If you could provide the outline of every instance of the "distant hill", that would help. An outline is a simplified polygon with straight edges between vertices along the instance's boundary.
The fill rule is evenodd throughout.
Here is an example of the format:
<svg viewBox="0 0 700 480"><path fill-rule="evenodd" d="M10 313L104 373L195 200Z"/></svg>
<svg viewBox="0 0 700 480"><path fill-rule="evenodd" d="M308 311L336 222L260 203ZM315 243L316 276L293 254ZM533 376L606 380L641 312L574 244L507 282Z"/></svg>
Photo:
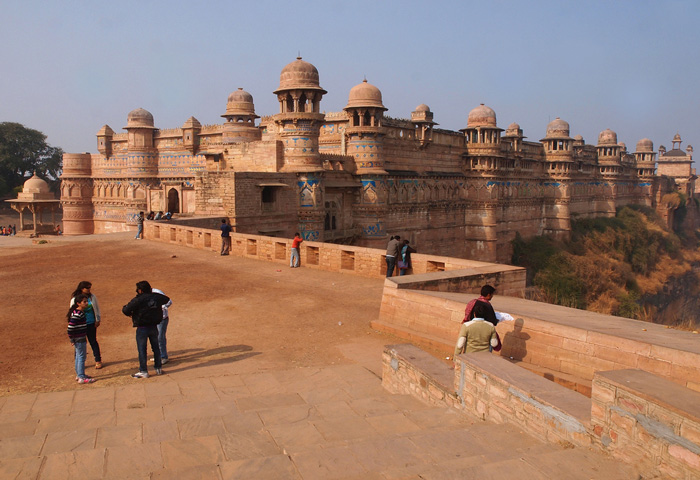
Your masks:
<svg viewBox="0 0 700 480"><path fill-rule="evenodd" d="M700 322L700 233L697 229L698 201L678 195L678 199L664 199L676 209L673 229L668 228L651 208L630 206L619 209L615 218L582 219L572 223L572 236L569 242L557 242L547 237L536 237L527 241L518 236L513 242L512 264L528 268L528 297L535 300L690 329L697 328Z"/></svg>

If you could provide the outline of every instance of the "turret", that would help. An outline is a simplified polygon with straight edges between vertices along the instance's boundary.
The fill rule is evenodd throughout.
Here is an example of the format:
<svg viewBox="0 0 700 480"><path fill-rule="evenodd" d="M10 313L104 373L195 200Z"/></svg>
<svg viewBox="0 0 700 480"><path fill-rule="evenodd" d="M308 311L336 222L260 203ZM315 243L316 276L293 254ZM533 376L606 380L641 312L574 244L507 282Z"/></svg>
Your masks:
<svg viewBox="0 0 700 480"><path fill-rule="evenodd" d="M277 95L281 111L272 118L277 127L277 136L283 142L284 150L284 162L283 171L304 172L322 171L323 167L318 148L319 140L319 131L325 117L320 111L320 102L323 95L327 92L320 87L318 70L311 64L298 57L295 61L284 67L280 76L280 86L273 92Z"/></svg>
<svg viewBox="0 0 700 480"><path fill-rule="evenodd" d="M103 156L107 157L111 156L112 148L112 138L115 132L108 125L104 125L97 134L98 146L98 150Z"/></svg>
<svg viewBox="0 0 700 480"><path fill-rule="evenodd" d="M261 139L261 133L255 124L255 120L260 117L255 114L254 104L252 95L240 88L229 95L227 103L226 113L220 116L226 119L223 136L223 143L249 142Z"/></svg>
<svg viewBox="0 0 700 480"><path fill-rule="evenodd" d="M382 127L383 112L387 110L382 103L382 95L380 90L365 80L350 90L348 103L344 109L347 113L350 120L345 132L348 136L348 152L354 159L358 174L386 174L384 167L383 144L384 131Z"/></svg>

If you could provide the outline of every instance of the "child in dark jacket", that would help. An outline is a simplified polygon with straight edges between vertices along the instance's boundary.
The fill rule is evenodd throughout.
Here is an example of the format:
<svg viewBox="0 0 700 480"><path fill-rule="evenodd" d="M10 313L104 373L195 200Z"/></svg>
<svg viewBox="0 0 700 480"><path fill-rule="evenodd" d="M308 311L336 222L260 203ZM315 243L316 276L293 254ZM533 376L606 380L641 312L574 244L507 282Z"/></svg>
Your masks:
<svg viewBox="0 0 700 480"><path fill-rule="evenodd" d="M67 331L68 336L75 350L75 363L76 379L79 384L86 384L93 383L96 381L85 374L85 363L87 351L87 331L86 318L84 311L89 305L88 295L82 294L76 295L74 304L71 307L67 315L68 324Z"/></svg>

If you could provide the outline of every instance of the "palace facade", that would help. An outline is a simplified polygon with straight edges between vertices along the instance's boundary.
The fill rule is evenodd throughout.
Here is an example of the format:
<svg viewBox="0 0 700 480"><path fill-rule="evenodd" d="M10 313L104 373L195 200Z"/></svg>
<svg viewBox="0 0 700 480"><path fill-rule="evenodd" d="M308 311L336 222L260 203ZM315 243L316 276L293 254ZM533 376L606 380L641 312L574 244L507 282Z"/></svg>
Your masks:
<svg viewBox="0 0 700 480"><path fill-rule="evenodd" d="M470 111L464 129L453 131L437 128L434 113L423 103L406 120L388 117L378 88L364 81L350 90L347 106L341 112L321 113L321 100L326 91L320 86L318 69L299 58L282 69L279 87L273 92L279 100L279 113L261 118L256 114L252 96L240 88L229 95L221 124L203 125L192 116L180 128L156 129L152 113L140 108L129 112L124 133L117 133L106 124L97 134L98 154L64 154L61 194L65 235L134 230L139 211L171 211L177 217L228 217L236 232L288 237L299 231L305 239L383 248L391 235L402 235L422 252L500 262L510 261L510 243L518 231L522 237L546 234L565 239L570 233L572 218L613 216L617 208L629 204L647 205L668 216L662 197L677 190L692 197L696 178L692 163L692 147L681 150L681 137L676 134L671 151L660 147L657 155L650 139L641 139L631 153L610 128L601 132L596 145L587 145L580 136L571 137L569 123L559 118L547 124L545 136L538 142L527 140L518 124L499 129L494 110L482 104Z"/></svg>

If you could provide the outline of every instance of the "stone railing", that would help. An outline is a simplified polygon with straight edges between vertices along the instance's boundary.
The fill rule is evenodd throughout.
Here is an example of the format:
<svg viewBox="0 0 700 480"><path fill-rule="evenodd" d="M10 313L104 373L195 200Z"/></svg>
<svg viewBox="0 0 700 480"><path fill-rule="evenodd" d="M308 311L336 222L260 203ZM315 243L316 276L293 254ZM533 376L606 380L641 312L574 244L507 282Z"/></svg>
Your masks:
<svg viewBox="0 0 700 480"><path fill-rule="evenodd" d="M442 291L477 291L486 279L505 285L505 291L514 294L525 289L525 270L519 267L484 263L463 259L423 254L412 254L412 275L391 278L388 283L399 288L419 288ZM373 278L385 278L386 268L385 251L379 249L306 241L300 247L301 264L305 267L353 274ZM182 219L170 222L156 221L146 221L144 225L144 238L152 240L219 252L221 247L220 217ZM232 233L231 255L289 264L292 239L238 233Z"/></svg>

